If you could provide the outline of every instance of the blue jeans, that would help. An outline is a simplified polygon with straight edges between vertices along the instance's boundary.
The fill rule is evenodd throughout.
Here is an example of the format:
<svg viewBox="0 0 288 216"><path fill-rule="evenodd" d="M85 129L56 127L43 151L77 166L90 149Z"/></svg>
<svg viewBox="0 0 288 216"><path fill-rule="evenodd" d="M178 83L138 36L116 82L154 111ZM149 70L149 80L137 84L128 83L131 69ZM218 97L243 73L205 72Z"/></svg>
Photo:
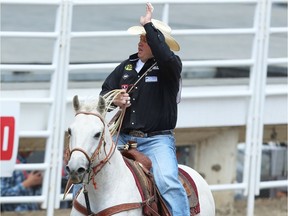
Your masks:
<svg viewBox="0 0 288 216"><path fill-rule="evenodd" d="M78 192L82 187L82 184L74 184L72 190L72 194L73 200L75 198Z"/></svg>
<svg viewBox="0 0 288 216"><path fill-rule="evenodd" d="M121 133L118 139L117 144L120 148L129 141L135 141L137 144L137 149L144 154L149 157L152 162L152 172L157 186L163 198L166 202L168 208L173 216L190 216L190 209L187 197L185 190L182 185L178 178L178 164L176 154L175 139L173 135L156 135L156 136L140 138Z"/></svg>

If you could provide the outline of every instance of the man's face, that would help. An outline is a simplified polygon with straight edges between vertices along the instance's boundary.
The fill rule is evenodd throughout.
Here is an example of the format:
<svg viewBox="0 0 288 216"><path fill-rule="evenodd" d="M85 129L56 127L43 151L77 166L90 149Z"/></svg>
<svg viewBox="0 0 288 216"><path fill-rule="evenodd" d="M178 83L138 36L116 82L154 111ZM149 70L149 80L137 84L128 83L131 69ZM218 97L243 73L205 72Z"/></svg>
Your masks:
<svg viewBox="0 0 288 216"><path fill-rule="evenodd" d="M146 37L145 35L140 35L140 40L138 44L138 56L142 62L146 62L149 59L153 57L152 51L151 50L147 42Z"/></svg>

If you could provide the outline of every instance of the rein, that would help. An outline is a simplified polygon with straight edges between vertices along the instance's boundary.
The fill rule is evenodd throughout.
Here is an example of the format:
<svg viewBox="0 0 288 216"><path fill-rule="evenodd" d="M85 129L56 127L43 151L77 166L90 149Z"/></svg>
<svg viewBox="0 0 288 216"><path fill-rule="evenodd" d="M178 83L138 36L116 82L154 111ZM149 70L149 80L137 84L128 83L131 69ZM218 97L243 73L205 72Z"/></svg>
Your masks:
<svg viewBox="0 0 288 216"><path fill-rule="evenodd" d="M88 154L82 149L80 148L75 148L70 151L70 156L75 151L79 151L84 154L87 159L89 163L89 165L88 169L90 173L92 169L93 170L93 174L90 178L90 180L100 171L109 160L111 158L115 151L116 147L113 143L107 155L106 151L105 149L106 156L104 159L99 162L99 164L94 167L91 167L96 157L99 155L100 151L101 148L104 143L105 146L105 142L104 137L105 133L103 130L103 133L100 139L100 141L97 147L97 148L91 157L89 158ZM89 112L78 112L74 115L76 116L80 114L89 115L93 115L99 118L105 126L105 122L103 118L100 114ZM96 186L94 183L94 187L96 188Z"/></svg>
<svg viewBox="0 0 288 216"><path fill-rule="evenodd" d="M91 179L92 179L94 187L96 190L96 185L95 178L94 178L98 172L102 169L112 156L114 154L116 147L113 143L107 155L105 148L104 150L106 155L106 157L98 163L95 167L91 167L97 156L99 155L102 145L105 144L104 135L105 137L105 131L103 131L103 132L98 145L95 151L90 158L87 153L83 149L79 148L75 148L70 151L69 146L68 146L66 151L67 151L66 155L68 156L67 161L69 160L73 152L79 151L80 152L85 156L89 163L87 171L88 175L88 184ZM84 195L88 213L90 213L88 215L92 214L92 212L90 208L90 204L88 195L88 191L86 190L85 185L86 184L82 183L84 186ZM99 118L105 126L105 123L103 118L100 114L89 112L78 112L74 115L76 116L80 114L89 115L93 115ZM93 171L92 175L91 171Z"/></svg>
<svg viewBox="0 0 288 216"><path fill-rule="evenodd" d="M105 148L104 149L106 156L106 157L98 163L95 167L91 167L96 157L99 155L102 145L105 144L104 135L105 137L105 130L104 130L101 137L98 145L95 151L90 158L87 153L83 149L79 148L75 148L70 151L69 146L67 149L69 152L69 156L68 160L69 160L73 152L78 151L84 154L89 163L88 170L87 168L88 178L88 184L91 179L92 179L95 190L96 189L96 185L95 178L94 178L98 172L102 169L112 156L114 153L116 148L115 144L112 143L111 147L107 155ZM88 195L88 191L87 191L84 183L82 183L84 188L84 192L83 190L88 215L91 215L92 213L90 206L90 203ZM80 114L89 115L93 115L97 117L98 117L102 122L104 126L105 124L103 117L99 114L90 112L78 112L74 115L76 116ZM93 171L93 172L91 176L91 171Z"/></svg>

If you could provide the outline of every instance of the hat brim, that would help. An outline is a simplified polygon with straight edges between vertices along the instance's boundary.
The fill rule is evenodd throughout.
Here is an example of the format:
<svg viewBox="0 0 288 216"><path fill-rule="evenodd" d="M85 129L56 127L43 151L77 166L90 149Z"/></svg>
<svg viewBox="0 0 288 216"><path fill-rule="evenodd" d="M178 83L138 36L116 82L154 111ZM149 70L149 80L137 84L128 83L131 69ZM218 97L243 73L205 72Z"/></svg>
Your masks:
<svg viewBox="0 0 288 216"><path fill-rule="evenodd" d="M180 47L177 41L170 35L160 30L159 29L164 36L165 37L165 41L170 48L171 50L175 51L179 51L180 49ZM128 31L129 33L135 35L139 35L146 34L146 32L143 26L133 26L128 29Z"/></svg>

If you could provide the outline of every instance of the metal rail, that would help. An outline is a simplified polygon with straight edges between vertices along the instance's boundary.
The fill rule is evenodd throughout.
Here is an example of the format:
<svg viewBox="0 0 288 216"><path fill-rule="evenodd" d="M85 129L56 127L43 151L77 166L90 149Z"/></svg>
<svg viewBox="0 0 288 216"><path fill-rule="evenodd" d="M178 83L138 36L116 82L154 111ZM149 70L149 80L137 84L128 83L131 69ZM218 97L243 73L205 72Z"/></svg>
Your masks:
<svg viewBox="0 0 288 216"><path fill-rule="evenodd" d="M52 216L55 208L59 208L60 200L61 167L63 146L59 144L63 142L65 108L67 103L68 75L76 70L101 69L112 69L119 63L69 64L71 39L78 38L110 37L129 36L126 31L106 31L72 32L72 22L74 5L101 5L144 4L139 0L101 0L97 1L91 0L42 0L1 0L2 4L21 5L25 4L40 5L57 5L57 10L55 30L51 32L32 32L4 31L0 32L0 37L33 38L51 38L55 41L54 46L53 63L46 65L24 64L0 64L0 70L13 70L22 71L33 70L48 72L52 75L48 97L23 98L19 97L4 98L7 100L18 101L22 104L46 104L51 106L46 130L32 131L20 130L20 137L38 137L47 138L44 164L17 165L15 169L40 169L45 171L42 196L29 197L29 202L37 202L42 203L42 207L47 209L47 216ZM246 143L244 177L243 182L238 184L211 185L212 191L243 189L248 197L247 216L253 216L255 196L261 188L270 188L288 185L288 181L277 181L261 182L260 178L261 156L261 149L263 130L263 107L266 95L286 95L288 90L280 88L271 92L266 92L267 66L274 64L287 64L287 57L273 58L268 58L269 35L274 34L288 33L288 27L270 27L271 9L272 3L286 3L286 0L189 0L183 1L168 0L164 1L154 0L153 4L165 4L162 17L168 22L169 4L221 4L225 3L238 4L254 4L256 7L254 21L254 25L250 28L201 29L184 29L172 31L176 35L252 35L254 39L252 50L252 57L247 59L192 61L183 61L183 67L209 67L220 66L224 67L239 66L245 66L250 67L250 82L247 90L223 91L215 93L211 91L196 95L192 93L184 96L188 98L223 97L242 97L249 98L250 104L246 127ZM0 202L3 203L27 201L27 197L1 197Z"/></svg>

